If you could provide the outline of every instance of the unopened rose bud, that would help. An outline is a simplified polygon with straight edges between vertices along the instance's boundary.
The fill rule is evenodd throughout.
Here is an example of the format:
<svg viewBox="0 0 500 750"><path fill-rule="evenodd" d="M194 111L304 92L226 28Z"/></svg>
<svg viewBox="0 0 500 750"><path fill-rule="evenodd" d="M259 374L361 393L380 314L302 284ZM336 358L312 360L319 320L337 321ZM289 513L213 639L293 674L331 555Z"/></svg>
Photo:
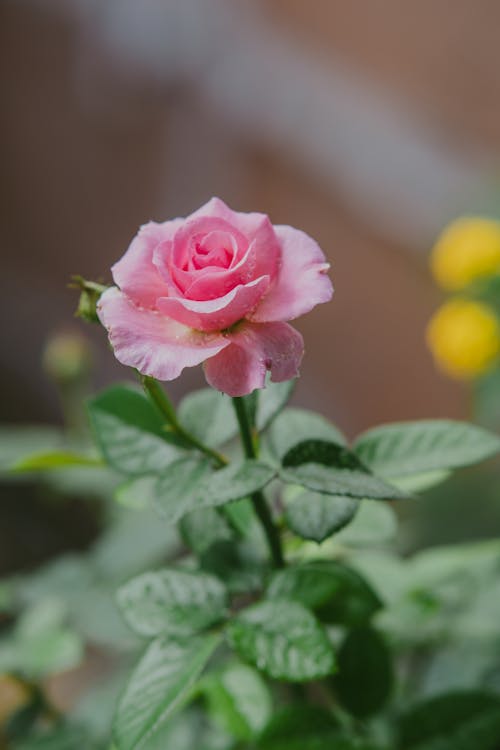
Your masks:
<svg viewBox="0 0 500 750"><path fill-rule="evenodd" d="M91 349L85 337L72 331L56 333L49 339L44 350L42 363L44 371L51 379L60 384L66 384L80 380L88 375L92 361Z"/></svg>
<svg viewBox="0 0 500 750"><path fill-rule="evenodd" d="M99 321L96 310L97 303L100 297L107 287L99 283L87 280L80 276L73 276L73 282L70 286L81 290L78 305L75 313L76 317L81 318L87 322L98 323Z"/></svg>

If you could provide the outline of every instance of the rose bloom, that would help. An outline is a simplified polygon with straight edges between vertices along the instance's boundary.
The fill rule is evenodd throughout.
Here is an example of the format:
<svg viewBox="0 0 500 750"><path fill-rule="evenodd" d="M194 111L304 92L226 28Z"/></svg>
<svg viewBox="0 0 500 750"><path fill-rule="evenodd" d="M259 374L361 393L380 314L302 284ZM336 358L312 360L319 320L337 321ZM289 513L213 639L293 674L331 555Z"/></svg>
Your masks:
<svg viewBox="0 0 500 750"><path fill-rule="evenodd" d="M213 199L189 216L160 223L150 222L142 227L125 254L111 269L116 286L109 288L100 298L97 308L99 319L108 331L110 343L118 360L142 373L165 381L177 378L184 368L203 363L206 380L212 387L231 396L242 396L265 386L266 371L270 371L271 381L280 382L296 377L303 353L303 336L286 322L309 311L317 304L330 300L333 290L327 274L329 265L317 243L303 232L288 226L273 226L265 214L234 212L218 198Z"/></svg>

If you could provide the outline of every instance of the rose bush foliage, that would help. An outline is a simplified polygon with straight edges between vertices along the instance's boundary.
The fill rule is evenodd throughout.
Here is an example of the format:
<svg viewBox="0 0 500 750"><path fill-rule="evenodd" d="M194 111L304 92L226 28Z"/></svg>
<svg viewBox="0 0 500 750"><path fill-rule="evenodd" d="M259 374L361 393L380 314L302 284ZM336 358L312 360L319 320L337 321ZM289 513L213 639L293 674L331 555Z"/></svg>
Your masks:
<svg viewBox="0 0 500 750"><path fill-rule="evenodd" d="M234 212L216 198L187 218L145 225L112 271L116 286L109 288L76 276L82 318L105 325L118 360L140 371L142 386L114 385L86 403L90 432L74 432L81 420L67 424L64 434L50 430L0 435L0 466L11 480L44 483L51 494L79 495L102 505L100 534L88 550L52 561L37 571L0 583L0 603L3 617L0 638L0 747L16 750L364 750L495 750L500 746L499 555L499 542L428 550L406 558L395 552L396 516L388 500L411 505L415 493L442 483L453 471L499 454L500 438L478 426L445 419L395 423L372 428L350 443L339 428L315 412L286 406L296 377L303 350L302 337L287 322L330 298L332 290L323 253L312 239L296 229L272 225L264 214ZM63 393L81 394L87 372L78 350L51 346L48 371ZM82 697L59 704L58 691L47 690L53 678L82 662L84 682L89 654L103 658L105 676L97 668L92 691L78 690ZM167 380L202 362L209 383L232 398L208 388L187 395L176 408L155 378Z"/></svg>

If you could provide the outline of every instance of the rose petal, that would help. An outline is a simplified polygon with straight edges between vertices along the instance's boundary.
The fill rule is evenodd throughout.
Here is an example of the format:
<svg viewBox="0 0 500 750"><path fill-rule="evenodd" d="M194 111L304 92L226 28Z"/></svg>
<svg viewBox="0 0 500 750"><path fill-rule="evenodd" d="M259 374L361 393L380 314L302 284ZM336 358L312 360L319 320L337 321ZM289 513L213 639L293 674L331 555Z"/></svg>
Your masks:
<svg viewBox="0 0 500 750"><path fill-rule="evenodd" d="M234 211L218 198L214 197L203 206L188 217L189 221L203 217L217 217L230 224L245 236L250 244L255 242L254 251L256 266L253 278L263 275L268 275L273 279L279 268L281 253L278 239L269 218L266 214L255 212L246 213ZM241 256L234 256L233 266L241 261Z"/></svg>
<svg viewBox="0 0 500 750"><path fill-rule="evenodd" d="M156 299L166 294L166 286L153 262L153 253L158 244L172 237L179 226L184 222L181 218L162 223L150 222L142 226L122 258L112 266L112 274L115 282L135 303L145 307L154 307Z"/></svg>
<svg viewBox="0 0 500 750"><path fill-rule="evenodd" d="M206 269L192 274L193 283L186 289L185 298L201 301L208 300L223 296L238 285L245 285L263 276L270 278L272 274L258 273L262 264L258 264L256 243L252 243L244 256L237 265L230 269L219 270L214 268Z"/></svg>
<svg viewBox="0 0 500 750"><path fill-rule="evenodd" d="M200 331L218 331L228 328L251 313L267 290L269 286L270 281L268 276L264 276L246 285L239 285L223 296L214 300L199 301L178 297L162 297L157 300L157 308L163 314L183 324Z"/></svg>
<svg viewBox="0 0 500 750"><path fill-rule="evenodd" d="M203 245L196 249L189 259L189 270L199 270L208 266L226 269L230 266L234 258L238 251L238 247L234 235L228 232L219 231L212 232L204 236Z"/></svg>
<svg viewBox="0 0 500 750"><path fill-rule="evenodd" d="M220 199L216 197L212 197L209 201L194 212L185 219L189 221L203 217L216 217L224 220L236 228L251 241L261 229L262 225L266 220L270 223L266 214L255 212L244 213L235 211L230 208Z"/></svg>
<svg viewBox="0 0 500 750"><path fill-rule="evenodd" d="M329 266L322 251L316 242L303 232L288 226L275 226L274 228L281 245L281 266L275 284L269 291L250 318L255 322L264 322L292 320L309 311L318 304L329 301L333 293L332 284L327 274Z"/></svg>
<svg viewBox="0 0 500 750"><path fill-rule="evenodd" d="M281 258L280 246L272 225L266 215L257 213L249 214L234 212L218 199L214 198L187 218L177 232L174 239L165 241L156 247L153 258L154 263L169 289L169 295L201 301L222 297L239 284L245 284L267 274L273 280L277 276ZM216 232L229 235L233 238L232 259L228 268L222 268L217 264L213 266L207 265L203 268L193 268L192 256L197 251L193 241L197 237L201 243L205 238L211 241Z"/></svg>
<svg viewBox="0 0 500 750"><path fill-rule="evenodd" d="M282 382L297 376L304 349L302 335L287 323L254 324L245 323L236 333L227 335L231 342L229 346L205 362L204 367L206 379L211 386L233 397L246 395L258 388L264 388L267 369L271 371L271 381Z"/></svg>
<svg viewBox="0 0 500 750"><path fill-rule="evenodd" d="M194 331L174 321L155 311L137 307L117 287L111 287L101 297L97 306L99 319L108 331L110 342L116 357L123 364L138 369L142 374L149 375L160 380L172 380L179 376L184 368L197 365L220 351L229 344L229 340L222 336Z"/></svg>
<svg viewBox="0 0 500 750"><path fill-rule="evenodd" d="M249 243L248 239L241 232L238 227L218 217L205 216L194 219L189 216L175 234L173 241L173 248L168 260L171 271L175 269L183 270L187 268L190 256L195 252L195 247L198 243L203 245L206 238L215 233L231 236L236 246L238 258L242 256L247 250Z"/></svg>
<svg viewBox="0 0 500 750"><path fill-rule="evenodd" d="M192 269L192 260L197 253L193 241L199 234L202 241L205 237L211 238L215 232L231 236L233 257L247 258L249 249L247 240L242 234L225 222L215 217L186 222L177 232L174 240L168 240L159 244L155 249L153 255L153 262L159 273L174 296L188 296L195 299L211 299L222 296L238 283L245 283L255 278L243 267L240 274L234 273L216 266L209 266L199 269ZM188 293L194 281L204 277L208 278L209 296L194 297ZM224 279L226 274L231 274L226 280L222 289L219 279L221 275ZM203 226L206 231L206 236L201 232ZM211 282L212 276L216 277Z"/></svg>

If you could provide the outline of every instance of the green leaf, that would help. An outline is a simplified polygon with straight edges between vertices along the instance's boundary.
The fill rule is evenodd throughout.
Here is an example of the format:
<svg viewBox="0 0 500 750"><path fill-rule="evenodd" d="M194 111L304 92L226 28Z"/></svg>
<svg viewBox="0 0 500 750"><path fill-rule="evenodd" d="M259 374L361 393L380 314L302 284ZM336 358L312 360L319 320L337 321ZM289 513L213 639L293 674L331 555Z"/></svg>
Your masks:
<svg viewBox="0 0 500 750"><path fill-rule="evenodd" d="M500 453L500 439L495 435L476 426L461 422L448 420L423 420L414 422L388 424L373 429L360 436L355 443L354 449L362 461L374 471L387 478L396 477L456 468L473 464Z"/></svg>
<svg viewBox="0 0 500 750"><path fill-rule="evenodd" d="M68 451L52 451L35 453L25 457L13 465L12 470L16 472L23 472L68 468L76 466L103 466L102 461L97 458L79 454Z"/></svg>
<svg viewBox="0 0 500 750"><path fill-rule="evenodd" d="M38 602L24 611L11 634L0 641L0 672L19 672L33 679L67 670L78 665L83 657L83 644L79 635L64 625L66 611L59 599L53 597Z"/></svg>
<svg viewBox="0 0 500 750"><path fill-rule="evenodd" d="M179 635L194 633L220 621L226 613L227 599L225 587L218 579L206 573L172 569L164 569L153 572L147 572L134 578L119 588L117 595L117 603L128 625L140 635L151 637L166 632Z"/></svg>
<svg viewBox="0 0 500 750"><path fill-rule="evenodd" d="M306 439L295 444L287 451L282 460L283 467L292 467L299 466L306 463L316 463L341 469L367 471L358 457L345 446L335 442L317 439Z"/></svg>
<svg viewBox="0 0 500 750"><path fill-rule="evenodd" d="M279 414L285 406L292 394L297 380L291 380L280 383L273 383L267 378L266 387L259 391L256 418L256 426L259 432L263 432Z"/></svg>
<svg viewBox="0 0 500 750"><path fill-rule="evenodd" d="M244 740L250 740L260 732L270 719L272 711L272 700L269 688L259 674L249 666L237 663L228 664L219 674L210 675L203 681L202 688L203 692L208 702L209 712L221 728L237 739Z"/></svg>
<svg viewBox="0 0 500 750"><path fill-rule="evenodd" d="M200 556L200 566L224 581L229 591L234 594L247 594L261 590L264 576L267 572L266 562L260 559L254 546L249 543L237 543L233 540L216 542Z"/></svg>
<svg viewBox="0 0 500 750"><path fill-rule="evenodd" d="M156 496L156 491L157 475L146 475L144 476L134 477L121 484L115 491L115 498L117 502L127 508L135 510L143 510L151 506Z"/></svg>
<svg viewBox="0 0 500 750"><path fill-rule="evenodd" d="M346 445L346 439L336 427L322 416L314 412L296 408L287 408L273 422L266 437L264 447L270 455L279 460L295 445L304 440L316 439L328 441L342 445Z"/></svg>
<svg viewBox="0 0 500 750"><path fill-rule="evenodd" d="M228 626L228 636L231 644L243 658L274 679L289 681L304 681L317 679L332 673L335 667L335 662L333 648L323 630L311 612L297 602L283 600L262 602L242 611Z"/></svg>
<svg viewBox="0 0 500 750"><path fill-rule="evenodd" d="M432 698L413 707L399 719L399 749L404 750L484 750L497 750L500 740L500 697L491 694L473 690L452 692Z"/></svg>
<svg viewBox="0 0 500 750"><path fill-rule="evenodd" d="M329 565L313 562L293 567L289 567L275 572L272 576L266 591L266 598L273 601L280 599L298 601L306 607L314 610L328 603L339 590L341 582Z"/></svg>
<svg viewBox="0 0 500 750"><path fill-rule="evenodd" d="M341 469L314 463L306 463L299 466L282 468L279 473L282 480L286 483L300 485L316 492L332 495L353 497L361 499L365 498L379 500L387 500L407 498L407 494L393 486L371 475L359 470Z"/></svg>
<svg viewBox="0 0 500 750"><path fill-rule="evenodd" d="M101 535L92 550L92 564L101 579L114 581L118 584L143 571L161 564L166 555L172 558L179 554L181 545L175 528L167 527L158 521L158 516L154 509L145 509L139 513L115 505L113 522Z"/></svg>
<svg viewBox="0 0 500 750"><path fill-rule="evenodd" d="M113 726L114 740L119 750L139 750L158 727L166 721L186 704L199 677L220 641L217 635L207 635L202 637L192 637L187 640L174 640L166 636L160 636L150 644L131 676L119 703Z"/></svg>
<svg viewBox="0 0 500 750"><path fill-rule="evenodd" d="M21 669L24 673L36 677L44 676L68 670L75 667L84 659L84 647L81 637L76 633L64 627L58 627L38 633L31 638L18 643Z"/></svg>
<svg viewBox="0 0 500 750"><path fill-rule="evenodd" d="M400 477L391 477L390 480L393 485L406 492L413 493L425 491L443 482L450 476L451 472L447 470L438 470L430 472Z"/></svg>
<svg viewBox="0 0 500 750"><path fill-rule="evenodd" d="M395 499L406 495L390 485L369 474L367 470L356 455L338 443L315 439L300 442L288 450L282 460L283 468L280 475L284 481L290 481L290 477L297 477L297 483L310 489L327 494L374 499Z"/></svg>
<svg viewBox="0 0 500 750"><path fill-rule="evenodd" d="M20 463L27 457L34 453L40 453L44 451L58 451L64 449L64 436L62 431L52 426L38 425L21 426L16 425L0 426L0 472L9 471L16 465Z"/></svg>
<svg viewBox="0 0 500 750"><path fill-rule="evenodd" d="M39 733L34 737L29 740L25 740L26 744L16 745L16 750L75 750L75 748L85 748L85 750L116 750L116 746L110 746L108 742L96 739L89 734L84 727L64 725L57 729L44 731Z"/></svg>
<svg viewBox="0 0 500 750"><path fill-rule="evenodd" d="M224 507L224 511L225 517L230 524L235 533L242 537L247 537L253 541L255 534L262 539L263 533L262 528L259 521L257 520L252 502L250 498L243 498ZM267 544L264 542L266 549L267 554Z"/></svg>
<svg viewBox="0 0 500 750"><path fill-rule="evenodd" d="M285 489L283 496L285 504L285 518L291 530L301 538L321 542L350 523L358 509L359 501L353 498L338 496L332 496L318 493L289 485Z"/></svg>
<svg viewBox="0 0 500 750"><path fill-rule="evenodd" d="M302 701L300 704L287 706L274 716L262 734L257 745L257 750L382 750L369 741L359 739L341 730L337 721L331 713L324 709L306 704Z"/></svg>
<svg viewBox="0 0 500 750"><path fill-rule="evenodd" d="M152 738L148 740L143 750L236 750L233 740L210 722L200 706L191 706L177 714L155 733Z"/></svg>
<svg viewBox="0 0 500 750"><path fill-rule="evenodd" d="M180 525L180 530L185 544L197 555L202 555L213 545L217 543L232 540L233 534L226 520L216 508L201 508L190 513L182 518Z"/></svg>
<svg viewBox="0 0 500 750"><path fill-rule="evenodd" d="M386 503L375 503L369 500L361 500L356 514L351 523L340 531L336 539L341 545L363 546L384 544L395 538L397 531L397 517L391 506Z"/></svg>
<svg viewBox="0 0 500 750"><path fill-rule="evenodd" d="M120 472L127 475L138 476L150 473L158 473L182 454L183 444L177 437L166 430L161 414L147 398L134 389L123 386L117 386L108 389L88 403L89 416L94 435L99 448L107 463Z"/></svg>
<svg viewBox="0 0 500 750"><path fill-rule="evenodd" d="M87 750L104 750L105 746L96 744L82 727L69 725L65 723L55 728L46 729L36 732L36 734L20 741L15 746L16 750L73 750L80 748Z"/></svg>
<svg viewBox="0 0 500 750"><path fill-rule="evenodd" d="M370 741L359 740L346 734L339 730L332 730L328 732L323 732L318 736L312 729L311 734L305 736L286 738L279 738L272 740L263 741L257 745L258 750L385 750L377 746L373 745Z"/></svg>
<svg viewBox="0 0 500 750"><path fill-rule="evenodd" d="M355 626L365 624L381 606L380 599L364 579L352 569L340 563L332 561L315 561L277 571L272 577L266 592L266 597L275 601L279 599L294 600L316 611L320 619L326 622Z"/></svg>
<svg viewBox="0 0 500 750"><path fill-rule="evenodd" d="M327 494L374 499L394 499L406 496L394 487L370 475L367 470L356 455L343 446L332 442L314 439L300 442L288 450L282 460L283 468L280 475L284 481L290 481L290 477L298 477L297 483L316 491Z"/></svg>
<svg viewBox="0 0 500 750"><path fill-rule="evenodd" d="M238 432L238 426L231 399L227 396L211 388L205 388L190 393L181 401L178 411L178 417L181 424L192 434L202 442L213 447L219 446L234 437Z"/></svg>
<svg viewBox="0 0 500 750"><path fill-rule="evenodd" d="M351 629L343 641L338 654L338 673L335 679L336 691L341 703L350 713L358 718L364 718L377 712L384 707L391 694L393 683L393 673L391 653L382 635L376 630L369 626Z"/></svg>
<svg viewBox="0 0 500 750"><path fill-rule="evenodd" d="M174 523L188 513L199 508L216 507L235 500L241 499L265 487L275 475L275 470L263 462L252 459L237 462L217 471L213 471L209 459L189 457L180 459L171 464L165 474L159 478L156 487L156 508L169 523Z"/></svg>
<svg viewBox="0 0 500 750"><path fill-rule="evenodd" d="M338 723L330 712L325 709L303 703L296 705L290 705L283 709L273 716L263 732L257 746L259 750L325 750L329 748L337 750L337 743L339 732Z"/></svg>

